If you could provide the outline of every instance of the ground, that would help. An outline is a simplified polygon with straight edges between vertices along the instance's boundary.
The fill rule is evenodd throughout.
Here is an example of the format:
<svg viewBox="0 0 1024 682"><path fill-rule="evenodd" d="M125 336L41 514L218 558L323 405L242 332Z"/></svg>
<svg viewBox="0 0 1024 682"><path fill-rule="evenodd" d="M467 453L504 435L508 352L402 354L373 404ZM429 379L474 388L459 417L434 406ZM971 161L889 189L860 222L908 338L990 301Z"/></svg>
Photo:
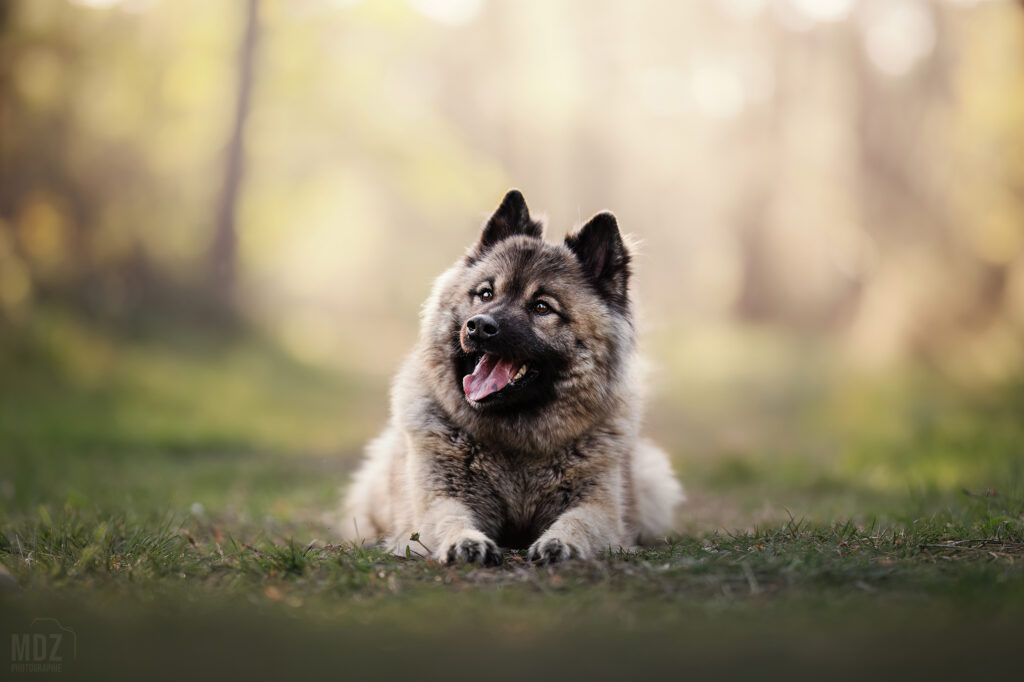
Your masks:
<svg viewBox="0 0 1024 682"><path fill-rule="evenodd" d="M308 367L251 334L158 328L114 329L51 310L0 343L0 645L4 667L40 660L19 636L62 631L60 671L70 678L301 678L324 672L339 678L455 677L624 679L646 674L754 677L976 677L1021 669L1024 600L1024 384L955 388L925 373L780 388L774 380L743 388L741 396L660 385L649 429L672 452L691 499L680 515L680 533L638 554L611 553L594 562L537 567L510 552L500 568L448 567L336 543L330 524L343 485L365 441L385 420L386 380L373 374Z"/></svg>

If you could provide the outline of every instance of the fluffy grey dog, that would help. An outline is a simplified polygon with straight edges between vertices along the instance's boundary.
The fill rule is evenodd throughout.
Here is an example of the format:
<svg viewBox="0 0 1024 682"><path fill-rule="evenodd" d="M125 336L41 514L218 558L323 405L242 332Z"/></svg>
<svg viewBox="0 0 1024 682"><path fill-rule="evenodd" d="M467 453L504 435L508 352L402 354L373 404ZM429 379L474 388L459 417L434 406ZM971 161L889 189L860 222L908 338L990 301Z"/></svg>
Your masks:
<svg viewBox="0 0 1024 682"><path fill-rule="evenodd" d="M597 552L648 542L668 532L683 491L664 452L639 436L642 391L636 373L635 333L629 287L631 253L611 213L598 214L557 246L543 241L543 226L531 218L522 194L512 189L484 227L478 242L437 280L424 307L419 342L398 373L393 386L390 425L370 446L345 501L342 526L348 540L384 539L396 553L429 549L440 562L501 563L501 548L527 548L529 560L550 562L570 558L591 559ZM419 533L419 541L409 545L412 533Z"/></svg>

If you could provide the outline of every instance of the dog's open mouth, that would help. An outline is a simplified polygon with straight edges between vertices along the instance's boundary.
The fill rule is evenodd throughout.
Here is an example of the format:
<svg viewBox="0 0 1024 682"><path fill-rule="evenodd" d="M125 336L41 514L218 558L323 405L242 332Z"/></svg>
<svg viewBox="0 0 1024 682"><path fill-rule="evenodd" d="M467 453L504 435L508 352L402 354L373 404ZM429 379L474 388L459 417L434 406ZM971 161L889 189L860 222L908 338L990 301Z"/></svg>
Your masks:
<svg viewBox="0 0 1024 682"><path fill-rule="evenodd" d="M497 397L522 385L534 375L527 363L517 360L502 358L491 353L481 353L475 360L475 365L472 373L464 376L462 380L462 384L465 395L471 401L478 402Z"/></svg>

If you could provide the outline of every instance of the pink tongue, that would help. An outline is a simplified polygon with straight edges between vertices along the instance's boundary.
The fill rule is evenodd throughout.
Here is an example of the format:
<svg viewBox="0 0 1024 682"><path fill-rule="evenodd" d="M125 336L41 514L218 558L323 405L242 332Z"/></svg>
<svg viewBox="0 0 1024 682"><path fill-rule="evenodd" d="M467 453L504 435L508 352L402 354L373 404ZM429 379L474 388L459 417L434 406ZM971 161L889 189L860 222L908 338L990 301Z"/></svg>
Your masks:
<svg viewBox="0 0 1024 682"><path fill-rule="evenodd" d="M469 399L477 401L502 389L510 383L512 376L519 367L512 361L501 359L494 355L487 353L478 362L472 374L463 377L463 386L465 394Z"/></svg>

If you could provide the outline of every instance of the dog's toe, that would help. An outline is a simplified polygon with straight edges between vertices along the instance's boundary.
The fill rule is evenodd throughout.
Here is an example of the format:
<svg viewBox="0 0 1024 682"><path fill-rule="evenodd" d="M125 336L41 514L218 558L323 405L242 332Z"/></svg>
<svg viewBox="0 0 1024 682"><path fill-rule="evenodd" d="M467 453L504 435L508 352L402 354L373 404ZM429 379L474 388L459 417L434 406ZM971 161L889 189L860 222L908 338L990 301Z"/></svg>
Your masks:
<svg viewBox="0 0 1024 682"><path fill-rule="evenodd" d="M529 561L548 564L570 559L580 555L578 550L572 545L556 537L538 540L530 547L527 557Z"/></svg>
<svg viewBox="0 0 1024 682"><path fill-rule="evenodd" d="M465 537L451 544L445 555L445 563L451 564L456 563L479 563L485 566L496 566L501 564L502 559L500 551L495 543L488 538Z"/></svg>

